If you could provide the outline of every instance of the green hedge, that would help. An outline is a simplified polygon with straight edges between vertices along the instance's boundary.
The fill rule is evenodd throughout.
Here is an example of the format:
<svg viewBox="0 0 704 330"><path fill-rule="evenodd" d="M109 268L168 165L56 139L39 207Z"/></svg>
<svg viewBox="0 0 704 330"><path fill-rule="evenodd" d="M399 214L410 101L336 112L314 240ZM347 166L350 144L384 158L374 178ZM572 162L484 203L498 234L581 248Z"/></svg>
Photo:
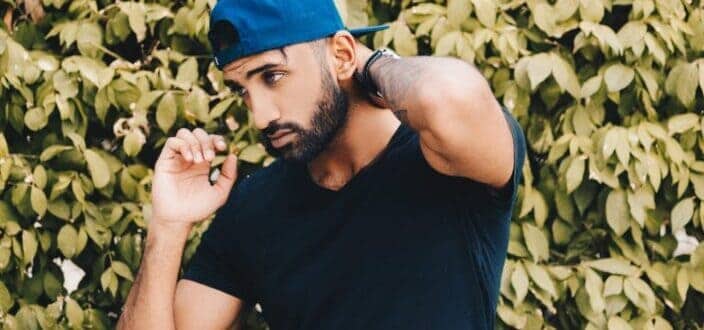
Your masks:
<svg viewBox="0 0 704 330"><path fill-rule="evenodd" d="M388 22L393 26L367 42L375 47L390 46L402 55L456 56L477 66L490 81L496 95L520 121L528 136L529 152L513 223L498 312L499 327L534 328L695 329L704 325L704 243L704 164L704 4L699 0L502 0L394 1L338 0L338 4L349 26ZM207 53L208 12L215 0L136 2L40 0L0 0L0 114L0 322L6 328L113 328L139 265L150 208L151 168L165 139L181 127L199 127L226 136L242 161L242 176L272 161L258 142L243 102L229 93ZM195 229L186 249L184 263L191 257L208 222ZM70 268L86 273L80 282L63 285ZM263 327L255 311L249 311L249 328Z"/></svg>

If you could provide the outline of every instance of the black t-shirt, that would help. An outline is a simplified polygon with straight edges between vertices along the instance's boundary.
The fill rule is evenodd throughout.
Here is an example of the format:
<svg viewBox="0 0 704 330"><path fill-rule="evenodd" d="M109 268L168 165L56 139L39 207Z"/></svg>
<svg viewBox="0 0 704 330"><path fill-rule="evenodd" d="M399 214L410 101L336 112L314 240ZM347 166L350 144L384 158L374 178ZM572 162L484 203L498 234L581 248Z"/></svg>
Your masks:
<svg viewBox="0 0 704 330"><path fill-rule="evenodd" d="M431 168L421 153L418 134L405 125L401 125L377 160L356 175L339 191L325 189L312 181L305 166L279 160L251 175L238 184L205 233L183 277L235 296L250 304L259 303L265 320L274 329L493 329L501 275L509 239L509 224L525 154L525 139L519 125L509 113L503 110L511 130L515 152L513 176L507 187L497 193L484 184L468 179L443 175Z"/></svg>

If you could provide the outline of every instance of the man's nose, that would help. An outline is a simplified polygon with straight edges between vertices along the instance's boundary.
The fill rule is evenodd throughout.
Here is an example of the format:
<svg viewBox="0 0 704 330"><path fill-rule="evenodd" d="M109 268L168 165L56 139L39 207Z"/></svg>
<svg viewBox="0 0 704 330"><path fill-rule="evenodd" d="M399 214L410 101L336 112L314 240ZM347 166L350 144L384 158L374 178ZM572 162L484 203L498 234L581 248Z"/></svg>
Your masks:
<svg viewBox="0 0 704 330"><path fill-rule="evenodd" d="M268 127L270 123L279 119L280 119L280 113L274 104L270 102L268 102L264 99L260 99L256 101L252 97L250 109L252 112L254 123L257 129L262 130Z"/></svg>

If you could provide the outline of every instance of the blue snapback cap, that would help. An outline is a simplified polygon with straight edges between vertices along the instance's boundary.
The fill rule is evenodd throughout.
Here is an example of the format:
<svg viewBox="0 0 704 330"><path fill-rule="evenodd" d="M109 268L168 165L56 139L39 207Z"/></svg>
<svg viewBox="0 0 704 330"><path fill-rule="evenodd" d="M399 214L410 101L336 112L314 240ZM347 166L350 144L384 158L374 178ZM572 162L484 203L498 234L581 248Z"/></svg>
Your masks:
<svg viewBox="0 0 704 330"><path fill-rule="evenodd" d="M229 63L243 57L292 44L310 41L332 35L338 31L346 29L334 3L332 0L220 0L212 10L210 16L210 29L208 34L213 50L213 55L216 66L221 70ZM373 32L388 29L389 25L378 25L347 30L356 37Z"/></svg>

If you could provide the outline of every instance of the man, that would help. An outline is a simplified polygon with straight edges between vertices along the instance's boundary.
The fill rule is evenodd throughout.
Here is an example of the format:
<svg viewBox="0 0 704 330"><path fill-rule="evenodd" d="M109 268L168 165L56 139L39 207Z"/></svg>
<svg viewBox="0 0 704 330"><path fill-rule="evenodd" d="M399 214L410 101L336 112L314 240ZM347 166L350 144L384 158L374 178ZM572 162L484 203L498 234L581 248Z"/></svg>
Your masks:
<svg viewBox="0 0 704 330"><path fill-rule="evenodd" d="M231 326L244 304L260 304L264 317L273 329L492 329L509 233L509 226L525 152L524 136L517 122L498 104L482 74L458 59L425 57L398 58L388 51L371 52L354 38L387 26L346 31L332 1L296 0L220 1L212 11L210 38L218 65L232 89L244 98L268 151L280 159L237 184L230 194L236 177L236 158L229 154L215 185L208 182L208 171L216 151L226 150L222 137L184 128L168 140L156 164L153 185L153 208L143 260L117 327L125 329L219 329ZM182 251L191 227L221 207L181 279L177 282Z"/></svg>

